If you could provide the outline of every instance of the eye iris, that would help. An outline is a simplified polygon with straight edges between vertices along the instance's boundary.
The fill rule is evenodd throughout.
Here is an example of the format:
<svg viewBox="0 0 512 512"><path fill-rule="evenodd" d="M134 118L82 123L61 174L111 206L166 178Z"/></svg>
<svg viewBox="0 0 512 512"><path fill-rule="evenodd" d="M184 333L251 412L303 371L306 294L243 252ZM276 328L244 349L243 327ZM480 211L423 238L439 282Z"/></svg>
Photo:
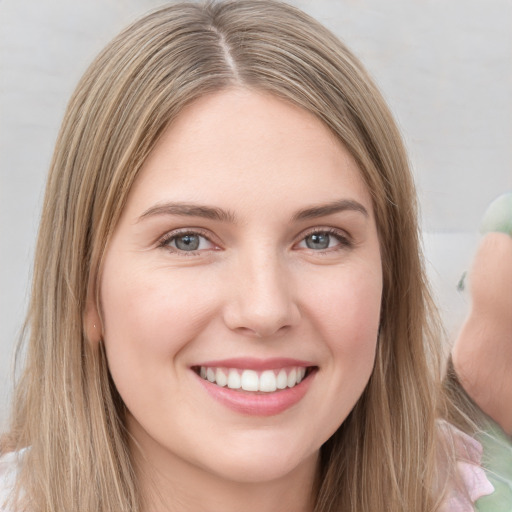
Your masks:
<svg viewBox="0 0 512 512"><path fill-rule="evenodd" d="M329 247L330 241L330 235L327 233L315 233L306 237L306 244L308 248L313 249L325 249Z"/></svg>
<svg viewBox="0 0 512 512"><path fill-rule="evenodd" d="M184 251L193 251L198 249L200 241L197 235L190 234L186 234L176 238L175 243L177 248Z"/></svg>

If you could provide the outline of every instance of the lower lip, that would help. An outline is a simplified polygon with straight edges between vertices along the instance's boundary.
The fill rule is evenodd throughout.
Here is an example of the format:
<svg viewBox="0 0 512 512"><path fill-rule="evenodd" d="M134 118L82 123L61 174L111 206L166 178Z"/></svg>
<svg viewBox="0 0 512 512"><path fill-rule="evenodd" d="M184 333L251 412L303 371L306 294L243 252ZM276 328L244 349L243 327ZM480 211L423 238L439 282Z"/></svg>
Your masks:
<svg viewBox="0 0 512 512"><path fill-rule="evenodd" d="M271 416L279 414L290 408L297 403L305 396L317 371L312 371L307 377L294 387L270 393L263 393L255 394L248 392L234 390L226 387L221 387L202 378L196 374L204 388L213 398L228 408L238 413L253 416Z"/></svg>

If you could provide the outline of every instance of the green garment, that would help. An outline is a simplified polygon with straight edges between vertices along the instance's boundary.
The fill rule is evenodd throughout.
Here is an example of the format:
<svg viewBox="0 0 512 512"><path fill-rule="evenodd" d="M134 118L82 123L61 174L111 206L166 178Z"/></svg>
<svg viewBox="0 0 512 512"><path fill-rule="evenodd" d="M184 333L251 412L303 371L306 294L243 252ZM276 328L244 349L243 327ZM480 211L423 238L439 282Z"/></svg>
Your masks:
<svg viewBox="0 0 512 512"><path fill-rule="evenodd" d="M512 439L505 434L500 427L495 424L490 424L486 431L477 436L483 447L483 458L482 463L486 469L486 473L489 480L495 488L495 492L490 495L480 498L476 503L476 510L479 512L512 512Z"/></svg>

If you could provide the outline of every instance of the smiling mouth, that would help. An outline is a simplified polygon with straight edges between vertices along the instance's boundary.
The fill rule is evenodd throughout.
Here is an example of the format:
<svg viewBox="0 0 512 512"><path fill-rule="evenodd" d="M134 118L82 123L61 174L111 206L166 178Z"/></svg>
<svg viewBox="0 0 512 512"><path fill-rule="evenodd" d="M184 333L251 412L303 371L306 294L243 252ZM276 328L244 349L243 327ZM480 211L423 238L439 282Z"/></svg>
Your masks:
<svg viewBox="0 0 512 512"><path fill-rule="evenodd" d="M316 367L295 366L259 371L248 369L217 367L193 366L192 370L203 379L220 387L249 392L270 393L296 387L314 371Z"/></svg>

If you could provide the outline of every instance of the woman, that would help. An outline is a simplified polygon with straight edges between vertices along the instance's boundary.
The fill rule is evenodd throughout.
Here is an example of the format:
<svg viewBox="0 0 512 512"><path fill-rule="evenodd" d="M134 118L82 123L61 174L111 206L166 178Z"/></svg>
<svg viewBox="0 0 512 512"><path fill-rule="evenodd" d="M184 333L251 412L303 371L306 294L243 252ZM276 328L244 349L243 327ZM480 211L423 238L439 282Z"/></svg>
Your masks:
<svg viewBox="0 0 512 512"><path fill-rule="evenodd" d="M360 64L332 34L298 10L273 1L240 1L212 4L179 4L154 12L127 29L108 46L87 71L70 102L59 137L48 182L36 256L25 369L17 389L9 441L4 448L16 460L18 501L22 510L161 510L428 511L476 500L454 473L453 429L435 423L446 407L439 388L437 330L419 253L414 189L399 133L382 98Z"/></svg>

